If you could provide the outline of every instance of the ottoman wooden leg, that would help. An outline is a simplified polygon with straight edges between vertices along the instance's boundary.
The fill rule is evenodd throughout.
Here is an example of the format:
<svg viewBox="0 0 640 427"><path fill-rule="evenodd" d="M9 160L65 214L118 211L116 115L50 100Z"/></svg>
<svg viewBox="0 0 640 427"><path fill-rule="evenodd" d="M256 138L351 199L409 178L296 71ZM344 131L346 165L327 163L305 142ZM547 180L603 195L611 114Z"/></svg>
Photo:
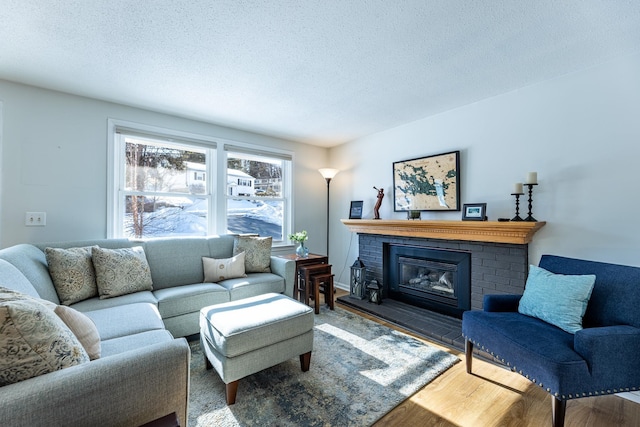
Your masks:
<svg viewBox="0 0 640 427"><path fill-rule="evenodd" d="M301 365L301 369L303 372L307 372L309 370L310 366L311 355L311 351L306 353L299 356Z"/></svg>
<svg viewBox="0 0 640 427"><path fill-rule="evenodd" d="M211 370L213 367L211 363L205 353L204 356L206 370ZM204 354L204 351L203 352Z"/></svg>
<svg viewBox="0 0 640 427"><path fill-rule="evenodd" d="M227 405L231 405L235 404L236 397L239 381L240 380L237 380L230 383L226 384L226 401Z"/></svg>

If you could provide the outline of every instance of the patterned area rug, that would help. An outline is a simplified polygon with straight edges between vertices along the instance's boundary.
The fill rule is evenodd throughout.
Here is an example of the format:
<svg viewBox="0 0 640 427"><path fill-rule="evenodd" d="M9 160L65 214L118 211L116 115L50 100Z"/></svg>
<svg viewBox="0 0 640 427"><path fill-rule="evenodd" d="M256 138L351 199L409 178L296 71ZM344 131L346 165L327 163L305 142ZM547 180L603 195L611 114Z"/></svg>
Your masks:
<svg viewBox="0 0 640 427"><path fill-rule="evenodd" d="M192 352L189 415L189 426L363 426L372 424L400 403L459 361L457 357L425 344L414 338L337 307L332 312L324 305L320 314L315 316L314 343L310 370L305 373L301 371L298 357L243 379L239 383L236 403L228 407L225 403L225 387L215 370L206 371L203 356L198 340L191 343Z"/></svg>

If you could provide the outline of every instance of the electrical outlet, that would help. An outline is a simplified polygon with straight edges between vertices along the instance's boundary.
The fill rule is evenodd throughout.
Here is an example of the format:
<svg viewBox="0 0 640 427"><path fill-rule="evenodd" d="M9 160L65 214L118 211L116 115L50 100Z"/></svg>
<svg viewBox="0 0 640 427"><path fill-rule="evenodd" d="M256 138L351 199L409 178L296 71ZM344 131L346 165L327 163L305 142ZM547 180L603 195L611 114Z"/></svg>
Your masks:
<svg viewBox="0 0 640 427"><path fill-rule="evenodd" d="M25 226L45 226L46 224L46 212L26 212L25 221Z"/></svg>

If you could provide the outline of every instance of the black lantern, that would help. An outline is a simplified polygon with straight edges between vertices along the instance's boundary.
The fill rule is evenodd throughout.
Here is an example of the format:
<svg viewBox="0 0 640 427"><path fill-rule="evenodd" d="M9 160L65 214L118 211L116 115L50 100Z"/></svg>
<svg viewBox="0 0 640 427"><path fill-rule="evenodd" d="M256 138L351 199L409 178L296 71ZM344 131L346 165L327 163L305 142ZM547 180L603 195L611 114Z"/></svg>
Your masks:
<svg viewBox="0 0 640 427"><path fill-rule="evenodd" d="M376 279L372 279L367 286L367 288L369 295L369 302L374 303L378 305L382 303L382 289L377 280Z"/></svg>
<svg viewBox="0 0 640 427"><path fill-rule="evenodd" d="M365 299L366 295L365 282L366 273L366 269L362 261L358 258L351 267L350 286L350 297L352 298Z"/></svg>

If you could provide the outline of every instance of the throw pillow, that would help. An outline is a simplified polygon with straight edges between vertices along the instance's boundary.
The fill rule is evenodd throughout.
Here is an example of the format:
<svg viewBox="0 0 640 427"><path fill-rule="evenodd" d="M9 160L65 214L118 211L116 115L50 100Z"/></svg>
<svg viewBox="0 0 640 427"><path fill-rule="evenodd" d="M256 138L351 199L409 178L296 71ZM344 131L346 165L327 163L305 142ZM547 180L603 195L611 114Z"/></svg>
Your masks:
<svg viewBox="0 0 640 427"><path fill-rule="evenodd" d="M245 252L245 272L249 273L270 272L272 237L236 236L234 242L234 249L233 254L236 255L241 252Z"/></svg>
<svg viewBox="0 0 640 427"><path fill-rule="evenodd" d="M152 290L152 280L150 270L143 247L124 248L118 249L108 249L97 247L92 247L92 256L96 274L96 280L100 298L104 299L146 290Z"/></svg>
<svg viewBox="0 0 640 427"><path fill-rule="evenodd" d="M518 311L522 314L538 318L546 322L554 325L572 334L582 329L582 320L595 283L596 275L569 275L555 274L539 267L531 265L524 292L519 304Z"/></svg>
<svg viewBox="0 0 640 427"><path fill-rule="evenodd" d="M202 257L204 273L204 282L216 282L228 279L246 277L245 270L245 253L241 251L241 253L231 258L221 259Z"/></svg>
<svg viewBox="0 0 640 427"><path fill-rule="evenodd" d="M89 357L77 338L58 316L49 308L34 298L24 295L19 295L15 292L6 292L5 288L0 288L0 346L3 350L3 355L0 359L0 386L17 382L58 370L84 363L89 361Z"/></svg>
<svg viewBox="0 0 640 427"><path fill-rule="evenodd" d="M59 305L54 310L55 314L61 319L74 334L89 356L90 360L94 360L100 358L101 352L101 343L98 330L93 320L84 314L70 307Z"/></svg>
<svg viewBox="0 0 640 427"><path fill-rule="evenodd" d="M92 247L85 247L64 249L58 248L52 248L46 247L45 252L46 258L49 270L54 286L62 304L69 305L98 295L98 290L96 284L95 272L92 260Z"/></svg>

